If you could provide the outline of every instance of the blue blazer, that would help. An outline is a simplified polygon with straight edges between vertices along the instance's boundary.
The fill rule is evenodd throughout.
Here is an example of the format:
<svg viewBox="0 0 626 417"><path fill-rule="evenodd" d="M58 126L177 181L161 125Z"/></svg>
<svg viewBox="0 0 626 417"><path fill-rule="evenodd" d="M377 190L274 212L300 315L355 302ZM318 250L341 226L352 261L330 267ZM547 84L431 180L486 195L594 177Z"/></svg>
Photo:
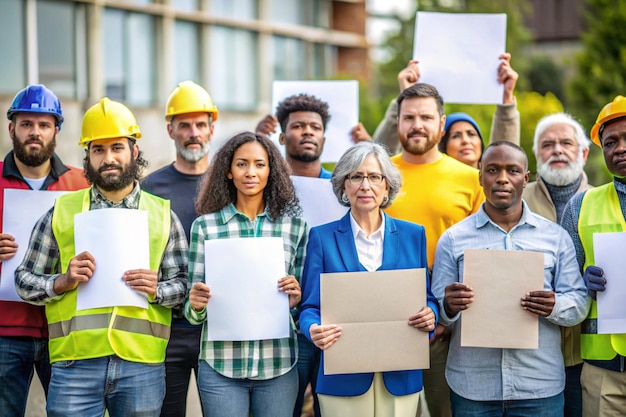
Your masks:
<svg viewBox="0 0 626 417"><path fill-rule="evenodd" d="M321 323L320 310L320 273L366 271L359 261L348 212L342 219L311 229L307 247L302 281L303 285L303 301L300 316L300 325L303 334L310 340L310 325ZM428 268L425 231L423 226L391 218L385 214L385 224L382 265L379 270L407 269L412 268ZM355 396L364 394L371 386L374 374L368 373L324 375L324 352L322 351L320 367L317 380L316 393L339 396ZM417 370L384 372L383 377L386 388L391 394L399 396L419 392L422 388L422 370ZM438 302L431 291L427 273L427 304L435 313L437 321L439 317Z"/></svg>

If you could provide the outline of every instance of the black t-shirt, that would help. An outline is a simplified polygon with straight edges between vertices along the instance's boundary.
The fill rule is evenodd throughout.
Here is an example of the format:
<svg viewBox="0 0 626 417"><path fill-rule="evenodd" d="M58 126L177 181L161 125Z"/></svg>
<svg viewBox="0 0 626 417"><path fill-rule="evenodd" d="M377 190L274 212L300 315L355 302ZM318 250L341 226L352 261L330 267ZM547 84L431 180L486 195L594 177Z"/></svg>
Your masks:
<svg viewBox="0 0 626 417"><path fill-rule="evenodd" d="M197 216L195 210L194 206L197 195L198 187L202 174L185 174L177 171L172 163L149 175L145 178L141 184L143 190L155 195L171 201L171 208L179 218L184 228L188 242L190 239L190 231L191 225Z"/></svg>

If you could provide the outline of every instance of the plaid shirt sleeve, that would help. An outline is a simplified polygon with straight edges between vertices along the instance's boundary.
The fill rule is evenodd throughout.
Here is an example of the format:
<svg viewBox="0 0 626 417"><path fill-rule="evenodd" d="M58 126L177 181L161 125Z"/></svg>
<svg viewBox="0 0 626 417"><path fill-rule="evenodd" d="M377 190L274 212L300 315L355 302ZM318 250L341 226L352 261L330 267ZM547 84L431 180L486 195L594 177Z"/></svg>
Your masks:
<svg viewBox="0 0 626 417"><path fill-rule="evenodd" d="M54 299L59 297L54 291L54 281L60 274L60 255L58 246L52 231L52 208L38 220L31 234L28 249L22 262L15 272L15 284L18 295L27 302L38 305L43 305Z"/></svg>
<svg viewBox="0 0 626 417"><path fill-rule="evenodd" d="M184 315L191 324L202 324L206 319L206 308L197 313L191 306L189 299L189 292L192 286L197 282L204 282L205 277L204 262L204 234L201 229L204 224L204 217L199 217L193 222L190 233L189 261L188 284L188 290L184 310Z"/></svg>
<svg viewBox="0 0 626 417"><path fill-rule="evenodd" d="M159 279L157 290L156 303L169 307L174 307L183 303L185 299L185 295L187 291L187 270L188 246L184 230L180 221L173 211L171 211L171 225L169 238L162 259L159 272Z"/></svg>

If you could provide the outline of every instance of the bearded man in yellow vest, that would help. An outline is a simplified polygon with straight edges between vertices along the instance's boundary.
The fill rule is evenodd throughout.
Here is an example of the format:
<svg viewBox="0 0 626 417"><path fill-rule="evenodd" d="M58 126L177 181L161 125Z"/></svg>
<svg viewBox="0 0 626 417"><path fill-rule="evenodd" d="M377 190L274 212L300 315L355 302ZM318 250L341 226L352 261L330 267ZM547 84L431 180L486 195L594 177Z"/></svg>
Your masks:
<svg viewBox="0 0 626 417"><path fill-rule="evenodd" d="M612 182L576 195L568 202L563 214L562 225L569 233L574 243L579 265L584 273L584 279L589 293L594 300L589 315L581 327L581 355L584 361L581 377L581 384L583 392L583 417L626 416L626 334L598 334L597 304L595 300L598 291L605 291L607 281L623 279L621 276L606 276L601 268L595 264L593 239L594 233L622 232L626 230L626 97L618 96L601 110L591 132L591 138L594 143L602 148L606 165L614 178Z"/></svg>
<svg viewBox="0 0 626 417"><path fill-rule="evenodd" d="M134 115L123 104L104 98L84 114L80 144L87 149L84 163L85 175L92 188L62 195L35 226L25 258L16 271L16 286L18 293L25 301L45 307L49 333L49 347L52 372L47 403L47 417L74 415L101 417L107 409L111 417L158 416L165 393L165 375L164 358L170 332L171 308L183 302L186 290L188 248L185 233L176 215L171 211L169 202L140 190L138 181L146 164L136 143L141 134ZM99 265L93 255L87 251L76 254L74 238L75 215L88 211L109 208L120 208L147 211L150 256L148 269L135 269L124 272L122 277L107 277L113 280L123 280L132 290L147 295L147 308L121 305L84 309L77 309L79 284L84 285L90 281ZM120 239L103 224L101 240Z"/></svg>

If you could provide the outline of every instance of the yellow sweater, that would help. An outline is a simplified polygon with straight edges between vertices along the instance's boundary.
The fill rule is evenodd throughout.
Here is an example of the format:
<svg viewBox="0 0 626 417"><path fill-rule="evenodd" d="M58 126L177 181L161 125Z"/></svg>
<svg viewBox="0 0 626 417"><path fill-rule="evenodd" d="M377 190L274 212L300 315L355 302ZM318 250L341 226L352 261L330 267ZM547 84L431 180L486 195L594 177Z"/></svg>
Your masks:
<svg viewBox="0 0 626 417"><path fill-rule="evenodd" d="M428 264L432 269L436 246L441 235L451 226L477 211L480 206L485 199L484 194L479 182L478 170L462 163L444 154L437 162L426 164L414 164L403 161L401 154L391 158L401 172L403 179L403 184L400 192L390 207L385 210L392 217L420 224L426 228Z"/></svg>

